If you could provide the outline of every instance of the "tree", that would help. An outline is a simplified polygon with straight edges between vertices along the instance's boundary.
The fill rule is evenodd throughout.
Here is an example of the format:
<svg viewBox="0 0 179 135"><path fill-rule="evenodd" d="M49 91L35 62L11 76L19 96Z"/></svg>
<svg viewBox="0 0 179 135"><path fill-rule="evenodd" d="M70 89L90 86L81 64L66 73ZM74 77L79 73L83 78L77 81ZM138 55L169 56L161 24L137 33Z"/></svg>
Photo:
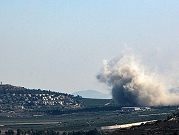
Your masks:
<svg viewBox="0 0 179 135"><path fill-rule="evenodd" d="M100 135L100 133L96 130L98 129L96 129L88 131L86 135Z"/></svg>
<svg viewBox="0 0 179 135"><path fill-rule="evenodd" d="M62 135L67 135L67 133L65 132L63 132Z"/></svg>
<svg viewBox="0 0 179 135"><path fill-rule="evenodd" d="M17 129L17 135L20 135L22 131L20 130L22 129Z"/></svg>
<svg viewBox="0 0 179 135"><path fill-rule="evenodd" d="M13 130L9 130L4 133L7 135L14 135L14 131Z"/></svg>

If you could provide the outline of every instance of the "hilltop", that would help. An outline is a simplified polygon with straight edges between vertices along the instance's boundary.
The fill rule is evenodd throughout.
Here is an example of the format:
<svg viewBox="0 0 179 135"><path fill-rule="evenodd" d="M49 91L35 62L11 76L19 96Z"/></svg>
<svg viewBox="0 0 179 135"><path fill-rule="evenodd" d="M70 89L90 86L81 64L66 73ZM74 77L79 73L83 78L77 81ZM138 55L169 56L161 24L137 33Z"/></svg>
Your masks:
<svg viewBox="0 0 179 135"><path fill-rule="evenodd" d="M75 96L70 94L64 93L55 92L48 90L34 89L30 89L18 86L15 86L7 84L1 84L0 87L0 116L11 117L24 117L52 114L57 114L72 113L78 110L79 111L85 111L91 109L89 110L107 109L106 104L112 105L112 106L116 104L110 99L89 99L83 98L79 95ZM104 108L102 107L105 106Z"/></svg>
<svg viewBox="0 0 179 135"><path fill-rule="evenodd" d="M64 109L78 108L82 108L82 106L79 102L79 98L80 100L82 97L70 95L70 94L55 92L50 91L50 90L30 89L29 89L22 87L5 84L6 85L0 85L0 108L1 108L0 112L0 116L10 116L22 116L22 114L25 114L26 116L26 112L32 112L35 110L44 109L42 110L53 108Z"/></svg>

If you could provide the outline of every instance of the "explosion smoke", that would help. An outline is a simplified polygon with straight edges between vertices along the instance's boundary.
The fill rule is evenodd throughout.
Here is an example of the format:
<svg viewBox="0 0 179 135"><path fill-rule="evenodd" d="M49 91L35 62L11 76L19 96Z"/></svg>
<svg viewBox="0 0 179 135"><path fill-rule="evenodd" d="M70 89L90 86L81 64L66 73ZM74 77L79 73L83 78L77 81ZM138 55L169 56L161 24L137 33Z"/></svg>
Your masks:
<svg viewBox="0 0 179 135"><path fill-rule="evenodd" d="M155 73L151 73L147 71L147 70L141 63L134 55L128 55L124 54L118 59L116 58L109 62L108 63L105 59L103 63L104 67L101 72L97 75L97 79L99 79L101 83L102 82L103 82L112 87L112 96L113 98L119 105L124 106L148 106L169 105L178 105L179 103L179 93L177 92L170 92L171 88L166 87L168 86L162 81L162 77Z"/></svg>

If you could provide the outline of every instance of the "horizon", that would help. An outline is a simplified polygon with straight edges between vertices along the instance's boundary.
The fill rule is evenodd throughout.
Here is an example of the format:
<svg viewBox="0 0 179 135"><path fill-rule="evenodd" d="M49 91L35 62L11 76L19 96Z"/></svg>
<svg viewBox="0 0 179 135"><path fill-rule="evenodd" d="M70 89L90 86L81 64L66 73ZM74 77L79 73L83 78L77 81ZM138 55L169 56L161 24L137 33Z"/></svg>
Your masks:
<svg viewBox="0 0 179 135"><path fill-rule="evenodd" d="M174 79L169 81L178 84L177 80L179 67L179 40L178 36L179 28L179 1L175 0L171 1L154 0L148 1L135 1L131 0L123 1L108 1L104 0L94 1L37 1L33 0L29 1L8 1L2 0L0 3L1 6L0 11L0 29L1 33L0 40L0 75L2 83L14 84L18 86L24 86L30 88L49 89L53 91L71 93L76 91L92 89L104 93L110 93L112 87L99 83L96 77L103 67L103 60L110 60L117 57L120 57L126 48L131 48L136 56L140 58L143 64L151 71L155 71L160 74L164 74L167 78L170 74Z"/></svg>
<svg viewBox="0 0 179 135"><path fill-rule="evenodd" d="M111 95L108 93L109 94L105 93L102 93L95 90L81 90L83 91L78 91L71 93L65 93L67 94L77 96L79 95L80 96L83 98L88 98L92 99L90 98L95 99L112 99ZM10 84L5 84L1 83L0 86L10 86L23 88L31 90L39 90L39 88L29 88L22 86L17 86ZM44 91L42 90L49 91L49 90L45 89L40 89L40 90ZM60 93L61 92L55 91L50 90L51 91L54 92Z"/></svg>

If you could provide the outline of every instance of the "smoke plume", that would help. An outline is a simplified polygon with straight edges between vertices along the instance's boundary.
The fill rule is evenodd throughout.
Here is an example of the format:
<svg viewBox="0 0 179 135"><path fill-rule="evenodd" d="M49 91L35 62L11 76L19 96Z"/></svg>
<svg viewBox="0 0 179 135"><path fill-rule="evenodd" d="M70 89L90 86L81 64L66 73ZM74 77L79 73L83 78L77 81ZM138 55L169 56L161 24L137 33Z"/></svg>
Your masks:
<svg viewBox="0 0 179 135"><path fill-rule="evenodd" d="M176 91L171 92L171 89L168 84L164 81L164 77L160 76L159 75L159 74L153 72L149 72L145 66L133 55L123 54L120 58L116 58L108 62L108 61L104 60L103 62L104 66L100 73L97 75L97 79L101 82L105 83L110 86L113 99L120 105L123 106L149 106L168 105L179 105L179 93Z"/></svg>

